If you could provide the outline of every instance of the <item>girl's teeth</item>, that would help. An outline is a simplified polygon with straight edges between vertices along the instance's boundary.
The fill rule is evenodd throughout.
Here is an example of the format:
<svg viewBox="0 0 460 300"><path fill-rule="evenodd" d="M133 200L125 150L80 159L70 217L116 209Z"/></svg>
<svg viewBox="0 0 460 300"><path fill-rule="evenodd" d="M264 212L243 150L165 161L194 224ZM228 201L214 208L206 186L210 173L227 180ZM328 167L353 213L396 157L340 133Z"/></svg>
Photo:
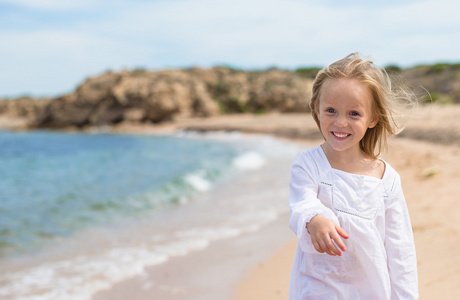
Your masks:
<svg viewBox="0 0 460 300"><path fill-rule="evenodd" d="M334 132L333 134L338 137L341 138L347 137L349 135L345 133L338 133Z"/></svg>

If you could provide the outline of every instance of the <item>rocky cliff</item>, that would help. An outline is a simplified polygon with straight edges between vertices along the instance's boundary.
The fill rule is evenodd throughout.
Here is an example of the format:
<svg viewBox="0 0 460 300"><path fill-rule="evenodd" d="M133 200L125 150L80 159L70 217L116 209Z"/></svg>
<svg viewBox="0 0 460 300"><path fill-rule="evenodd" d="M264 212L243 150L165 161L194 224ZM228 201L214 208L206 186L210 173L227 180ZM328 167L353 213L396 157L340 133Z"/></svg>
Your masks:
<svg viewBox="0 0 460 300"><path fill-rule="evenodd" d="M225 113L235 113L246 112L253 113L275 111L286 112L303 111L307 110L311 80L307 80L288 71L270 70L259 72L245 72L223 67L217 67L206 70L197 68L178 70L151 71L139 70L106 73L86 80L73 93L56 98L37 102L32 99L8 100L0 101L0 114L26 118L29 127L41 127L62 128L70 126L78 127L107 125L123 122L149 122L156 123L172 120L178 116L203 117Z"/></svg>
<svg viewBox="0 0 460 300"><path fill-rule="evenodd" d="M209 69L192 68L188 69L153 71L140 70L112 72L89 78L72 93L51 99L38 99L25 98L0 101L0 127L51 128L59 128L110 125L122 122L137 123L159 123L173 120L178 117L204 117L232 113L299 112L308 110L312 79L317 69L300 69L296 72L274 69L263 71L244 71L223 67L216 67ZM460 69L453 65L439 64L431 66L421 66L403 70L393 67L390 71L405 79L411 86L424 86L432 95L433 100L460 103ZM12 121L16 126L10 126Z"/></svg>

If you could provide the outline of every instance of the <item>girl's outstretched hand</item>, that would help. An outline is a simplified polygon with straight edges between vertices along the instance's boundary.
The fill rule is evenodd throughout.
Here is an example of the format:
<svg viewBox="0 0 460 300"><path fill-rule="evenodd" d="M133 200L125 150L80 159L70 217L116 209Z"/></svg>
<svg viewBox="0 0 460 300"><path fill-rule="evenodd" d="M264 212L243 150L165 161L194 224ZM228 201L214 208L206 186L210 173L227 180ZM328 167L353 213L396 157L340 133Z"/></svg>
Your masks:
<svg viewBox="0 0 460 300"><path fill-rule="evenodd" d="M346 247L341 238L342 237L348 239L349 237L345 230L343 229L331 220L325 217L320 215L316 215L305 225L310 234L312 243L317 251L320 253L326 253L333 256L339 255L340 257L343 253L335 246L337 245L342 251L346 251ZM332 242L333 240L335 244Z"/></svg>

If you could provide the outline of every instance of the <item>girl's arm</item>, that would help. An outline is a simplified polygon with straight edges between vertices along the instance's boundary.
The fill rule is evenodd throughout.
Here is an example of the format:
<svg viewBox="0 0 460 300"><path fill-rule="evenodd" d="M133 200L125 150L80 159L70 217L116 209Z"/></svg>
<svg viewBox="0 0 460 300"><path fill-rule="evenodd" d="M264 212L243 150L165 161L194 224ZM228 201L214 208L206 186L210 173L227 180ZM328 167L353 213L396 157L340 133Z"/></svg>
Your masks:
<svg viewBox="0 0 460 300"><path fill-rule="evenodd" d="M411 224L405 200L401 186L399 175L398 175L393 185L393 190L387 199L385 217L385 246L387 253L388 266L392 290L392 295L391 299L418 299L417 263L413 236Z"/></svg>
<svg viewBox="0 0 460 300"><path fill-rule="evenodd" d="M289 227L296 233L300 247L305 252L317 251L322 253L324 252L333 255L342 255L332 242L332 240L345 252L345 246L339 236L339 234L348 239L348 235L337 225L339 223L337 218L331 209L323 205L317 197L318 191L318 179L319 175L314 160L305 153L299 153L295 159L291 169L290 192L289 205L291 213ZM309 225L310 232L306 229L307 224L313 219L313 223ZM318 218L313 217L318 216Z"/></svg>

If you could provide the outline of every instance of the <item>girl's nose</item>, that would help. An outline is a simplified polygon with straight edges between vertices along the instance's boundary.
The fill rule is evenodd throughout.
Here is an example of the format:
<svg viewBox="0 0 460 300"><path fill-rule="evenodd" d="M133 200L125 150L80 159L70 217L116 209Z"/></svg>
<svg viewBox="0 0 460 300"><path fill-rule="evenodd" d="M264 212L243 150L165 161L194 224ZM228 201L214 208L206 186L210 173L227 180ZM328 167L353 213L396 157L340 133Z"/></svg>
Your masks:
<svg viewBox="0 0 460 300"><path fill-rule="evenodd" d="M338 115L337 116L335 120L335 125L338 127L347 127L348 124L346 116Z"/></svg>

